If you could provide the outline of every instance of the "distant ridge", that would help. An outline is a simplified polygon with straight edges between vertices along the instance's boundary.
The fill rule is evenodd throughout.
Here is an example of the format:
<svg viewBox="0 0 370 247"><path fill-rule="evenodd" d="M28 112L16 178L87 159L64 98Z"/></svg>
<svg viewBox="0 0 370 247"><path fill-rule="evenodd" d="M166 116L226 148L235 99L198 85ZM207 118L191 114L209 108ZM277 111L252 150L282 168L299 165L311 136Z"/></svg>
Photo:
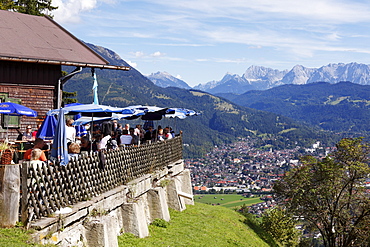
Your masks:
<svg viewBox="0 0 370 247"><path fill-rule="evenodd" d="M248 68L242 76L227 73L220 81L213 81L195 86L194 88L214 94L221 93L235 93L240 94L252 90L266 90L281 85L288 84L303 85L316 82L327 82L333 84L342 81L350 81L356 84L365 85L370 85L370 65L360 64L354 62L346 64L342 63L335 64L335 63L326 65L319 68L307 68L301 65L296 65L290 70L285 70L281 71L260 66L252 66Z"/></svg>
<svg viewBox="0 0 370 247"><path fill-rule="evenodd" d="M173 76L166 72L155 72L157 73L153 73L147 76L146 77L150 80L156 85L164 88L169 87L176 87L180 88L189 89L191 88L187 83Z"/></svg>

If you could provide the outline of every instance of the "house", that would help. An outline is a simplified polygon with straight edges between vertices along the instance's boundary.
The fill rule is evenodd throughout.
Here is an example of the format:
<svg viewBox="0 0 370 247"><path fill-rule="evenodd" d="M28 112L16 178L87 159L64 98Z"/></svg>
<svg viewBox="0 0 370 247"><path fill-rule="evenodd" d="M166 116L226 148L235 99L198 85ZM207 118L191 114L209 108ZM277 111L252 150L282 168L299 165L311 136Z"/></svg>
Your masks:
<svg viewBox="0 0 370 247"><path fill-rule="evenodd" d="M107 61L62 27L50 18L46 16L36 16L0 10L0 102L10 101L24 105L38 112L38 117L31 117L1 116L0 121L0 139L4 139L6 131L10 140L15 139L19 133L24 131L26 125L31 125L35 130L38 123L42 122L45 115L48 110L57 108L61 106L61 98L63 86L65 82L84 68L116 69L117 70L129 70L130 67L109 65ZM62 66L71 66L76 67L74 71L66 76L62 76ZM87 86L88 89L92 88L92 84Z"/></svg>

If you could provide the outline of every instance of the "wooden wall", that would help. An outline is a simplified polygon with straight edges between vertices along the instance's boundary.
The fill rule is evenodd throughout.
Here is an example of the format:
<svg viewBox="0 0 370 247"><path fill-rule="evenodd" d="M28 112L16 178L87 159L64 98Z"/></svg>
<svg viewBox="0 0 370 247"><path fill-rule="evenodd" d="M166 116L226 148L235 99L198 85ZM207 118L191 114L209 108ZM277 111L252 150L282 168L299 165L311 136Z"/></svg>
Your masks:
<svg viewBox="0 0 370 247"><path fill-rule="evenodd" d="M42 122L46 112L56 107L57 90L58 80L61 76L61 66L57 65L52 65L14 62L0 61L0 96L10 98L19 99L22 105L24 105L38 112L38 117L29 117L21 116L21 128L11 128L7 129L0 125L0 141L6 137L7 132L9 140L15 140L20 132L23 133L27 125L31 125L34 130L36 130L38 124Z"/></svg>
<svg viewBox="0 0 370 247"><path fill-rule="evenodd" d="M0 61L0 82L15 84L40 85L46 85L55 86L61 76L61 65L53 65L43 64L24 62L18 62Z"/></svg>

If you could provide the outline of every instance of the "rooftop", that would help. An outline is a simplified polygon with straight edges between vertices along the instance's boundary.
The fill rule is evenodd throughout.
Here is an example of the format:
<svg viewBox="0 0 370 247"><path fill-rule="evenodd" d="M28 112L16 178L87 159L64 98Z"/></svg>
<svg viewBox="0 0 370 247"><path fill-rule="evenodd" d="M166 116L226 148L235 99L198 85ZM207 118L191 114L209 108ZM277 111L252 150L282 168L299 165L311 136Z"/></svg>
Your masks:
<svg viewBox="0 0 370 247"><path fill-rule="evenodd" d="M18 13L4 10L0 10L0 60L29 62L68 65L72 66L91 67L128 70L129 67L108 65L108 61L96 53L74 36L50 18L46 16L37 16Z"/></svg>

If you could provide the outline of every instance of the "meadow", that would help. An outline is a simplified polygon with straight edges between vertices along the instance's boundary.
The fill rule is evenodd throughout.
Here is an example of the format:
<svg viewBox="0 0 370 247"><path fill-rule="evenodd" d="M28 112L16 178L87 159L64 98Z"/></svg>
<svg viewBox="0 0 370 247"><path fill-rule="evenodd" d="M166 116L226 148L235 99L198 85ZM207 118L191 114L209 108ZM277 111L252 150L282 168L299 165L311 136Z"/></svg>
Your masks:
<svg viewBox="0 0 370 247"><path fill-rule="evenodd" d="M247 206L248 206L262 202L259 197L247 198L246 198L239 194L195 194L194 197L195 202L198 202L213 205L219 205L228 208L232 208L239 207L245 204Z"/></svg>

